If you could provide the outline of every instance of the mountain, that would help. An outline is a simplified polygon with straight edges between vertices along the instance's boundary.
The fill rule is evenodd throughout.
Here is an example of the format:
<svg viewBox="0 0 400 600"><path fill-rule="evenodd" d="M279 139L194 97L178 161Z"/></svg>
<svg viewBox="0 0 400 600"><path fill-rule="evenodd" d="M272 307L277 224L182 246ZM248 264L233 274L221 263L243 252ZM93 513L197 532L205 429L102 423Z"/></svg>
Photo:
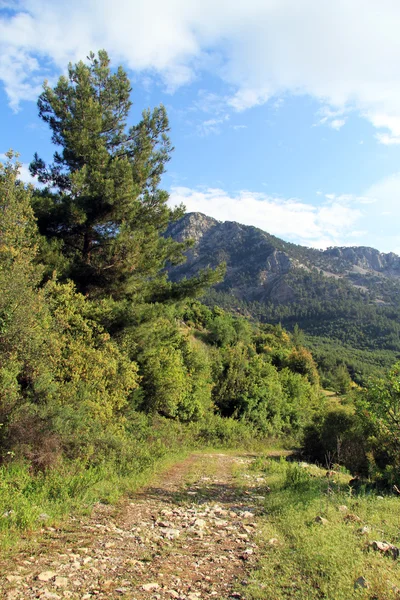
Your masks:
<svg viewBox="0 0 400 600"><path fill-rule="evenodd" d="M170 270L173 279L195 274L202 268L226 262L227 268L226 278L218 289L229 291L242 300L278 303L297 303L303 299L305 293L298 282L310 283L310 273L316 278L315 285L326 280L324 299L333 299L346 291L355 293L358 300L362 294L368 302L380 304L397 304L399 300L397 295L400 291L400 257L393 253L384 254L370 247L335 247L322 251L286 242L255 227L227 221L221 222L200 213L189 213L169 228L168 234L177 240L194 239L195 245L187 254L187 262Z"/></svg>
<svg viewBox="0 0 400 600"><path fill-rule="evenodd" d="M279 322L290 329L297 323L305 332L313 337L311 344L315 343L316 337L334 340L350 348L362 351L382 351L390 353L379 361L392 362L400 356L400 257L393 253L382 253L370 247L335 247L322 251L286 242L258 228L228 221L221 222L200 213L189 213L169 227L167 234L179 241L192 238L195 244L187 253L187 262L170 269L170 277L174 280L192 276L203 268L225 262L227 267L225 280L208 293L204 300L210 304L218 304L228 309L250 315L262 321Z"/></svg>

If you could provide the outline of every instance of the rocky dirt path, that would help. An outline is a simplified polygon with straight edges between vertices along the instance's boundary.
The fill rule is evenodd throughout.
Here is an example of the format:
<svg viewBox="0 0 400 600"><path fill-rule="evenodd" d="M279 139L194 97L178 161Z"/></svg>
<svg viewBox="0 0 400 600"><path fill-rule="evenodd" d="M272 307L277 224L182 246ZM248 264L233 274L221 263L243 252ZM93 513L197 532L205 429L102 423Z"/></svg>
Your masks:
<svg viewBox="0 0 400 600"><path fill-rule="evenodd" d="M173 598L183 600L245 598L246 575L257 560L257 547L254 540L257 527L257 515L261 510L264 496L268 489L264 480L246 472L239 478L234 474L239 470L244 470L251 457L220 454L197 454L176 465L164 474L155 485L146 488L119 506L96 505L90 517L69 520L59 529L48 527L43 530L34 546L19 552L13 559L0 563L1 598L16 600L37 598L58 600L64 598L80 600L119 598L129 600Z"/></svg>

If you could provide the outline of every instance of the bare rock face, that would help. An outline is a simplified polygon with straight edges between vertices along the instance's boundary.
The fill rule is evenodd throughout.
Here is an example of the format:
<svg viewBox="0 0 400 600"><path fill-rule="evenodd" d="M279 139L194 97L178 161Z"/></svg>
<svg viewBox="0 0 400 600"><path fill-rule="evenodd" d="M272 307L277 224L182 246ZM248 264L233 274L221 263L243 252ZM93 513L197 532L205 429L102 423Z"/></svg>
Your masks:
<svg viewBox="0 0 400 600"><path fill-rule="evenodd" d="M173 223L168 230L168 235L181 242L189 239L193 239L197 245L202 238L212 227L216 226L219 222L216 220L201 213L190 213L177 223Z"/></svg>
<svg viewBox="0 0 400 600"><path fill-rule="evenodd" d="M369 301L386 304L389 300L384 296L388 278L398 287L398 297L400 297L400 257L392 253L385 254L369 247L336 247L322 251L285 242L255 227L243 225L232 221L221 222L198 212L187 214L177 222L170 225L166 233L177 241L194 240L194 246L186 252L187 259L184 264L169 268L170 279L177 281L184 277L190 278L206 267L214 268L222 262L226 263L226 277L215 289L245 301L278 304L301 303L304 297L318 297L320 301L336 302L338 297L343 296L343 283L354 294L370 294Z"/></svg>
<svg viewBox="0 0 400 600"><path fill-rule="evenodd" d="M334 248L331 248L325 251L326 255L350 264L348 266L354 265L370 271L382 272L386 271L391 272L398 272L400 275L400 257L393 253L381 253L376 249L368 247L338 247Z"/></svg>
<svg viewBox="0 0 400 600"><path fill-rule="evenodd" d="M194 246L186 253L187 261L182 265L170 269L170 277L175 280L195 275L200 269L210 266L215 267L223 261L227 266L226 278L220 289L233 289L238 296L247 300L258 299L268 299L271 295L276 302L290 302L294 296L290 286L286 285L282 278L289 272L292 266L291 260L286 252L278 248L272 240L280 241L256 228L233 222L220 222L199 213L190 213L169 227L166 235L173 237L176 241L194 240Z"/></svg>

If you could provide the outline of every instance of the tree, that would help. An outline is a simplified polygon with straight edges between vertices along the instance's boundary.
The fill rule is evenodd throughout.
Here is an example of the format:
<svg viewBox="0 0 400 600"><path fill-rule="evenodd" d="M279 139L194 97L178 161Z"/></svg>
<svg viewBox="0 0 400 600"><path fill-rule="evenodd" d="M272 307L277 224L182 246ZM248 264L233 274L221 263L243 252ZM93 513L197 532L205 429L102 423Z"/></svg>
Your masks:
<svg viewBox="0 0 400 600"><path fill-rule="evenodd" d="M371 379L367 388L359 396L357 400L358 410L362 418L374 427L376 438L373 445L375 458L382 470L386 470L386 478L393 483L400 485L400 362L397 362L384 377Z"/></svg>
<svg viewBox="0 0 400 600"><path fill-rule="evenodd" d="M303 332L299 327L297 323L294 326L293 332L292 337L293 335L293 342L296 348L300 348L299 347L304 345L305 341L304 333Z"/></svg>
<svg viewBox="0 0 400 600"><path fill-rule="evenodd" d="M347 367L342 363L337 366L333 374L333 382L334 388L336 393L341 394L345 394L349 392L351 388L351 379Z"/></svg>
<svg viewBox="0 0 400 600"><path fill-rule="evenodd" d="M45 336L41 330L45 325L46 319L42 296L38 293L37 288L41 275L40 269L33 263L37 249L37 232L32 209L30 203L31 192L18 180L20 164L13 162L14 155L10 151L6 165L0 164L0 340L0 407L3 414L7 413L19 399L20 382L29 378L31 372L36 370L32 364L41 353L45 353Z"/></svg>
<svg viewBox="0 0 400 600"><path fill-rule="evenodd" d="M50 351L49 337L50 327L49 316L43 294L37 287L41 278L41 270L34 262L37 251L38 234L31 205L31 190L19 181L19 164L14 161L15 155L9 151L6 164L0 164L0 365L0 452L9 445L10 429L15 421L15 416L27 396L31 394L37 385L41 386L49 377Z"/></svg>
<svg viewBox="0 0 400 600"><path fill-rule="evenodd" d="M79 290L92 296L109 295L116 297L148 297L157 286L155 282L166 262L176 263L182 261L182 252L188 245L161 236L169 221L180 217L183 209L171 210L167 205L168 193L158 187L173 148L168 137L169 125L165 108L161 106L143 112L142 120L136 125L128 127L127 120L131 106L131 89L128 77L121 67L112 74L107 53L103 50L96 56L91 52L87 63L69 64L68 76L62 76L53 90L46 82L38 101L39 117L51 127L53 143L62 149L54 153L54 163L49 166L36 154L30 166L31 173L49 187L36 195L35 208L40 231L56 251L62 254L65 260L63 276L74 280Z"/></svg>

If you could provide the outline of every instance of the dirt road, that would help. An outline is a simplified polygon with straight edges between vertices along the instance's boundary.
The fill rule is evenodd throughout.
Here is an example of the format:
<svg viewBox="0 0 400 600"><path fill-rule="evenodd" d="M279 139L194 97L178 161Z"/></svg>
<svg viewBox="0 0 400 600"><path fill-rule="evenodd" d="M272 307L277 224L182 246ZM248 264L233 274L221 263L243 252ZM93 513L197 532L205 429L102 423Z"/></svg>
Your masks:
<svg viewBox="0 0 400 600"><path fill-rule="evenodd" d="M59 529L48 527L43 530L34 546L17 554L13 561L7 561L0 565L2 588L0 597L12 600L38 598L58 600L64 598L80 600L121 598L128 600L173 598L185 600L245 598L246 575L257 560L257 548L254 540L257 527L257 516L267 489L265 481L247 472L238 477L237 473L245 468L251 457L220 454L195 454L164 473L155 484L144 489L118 506L96 505L90 517L69 520Z"/></svg>

